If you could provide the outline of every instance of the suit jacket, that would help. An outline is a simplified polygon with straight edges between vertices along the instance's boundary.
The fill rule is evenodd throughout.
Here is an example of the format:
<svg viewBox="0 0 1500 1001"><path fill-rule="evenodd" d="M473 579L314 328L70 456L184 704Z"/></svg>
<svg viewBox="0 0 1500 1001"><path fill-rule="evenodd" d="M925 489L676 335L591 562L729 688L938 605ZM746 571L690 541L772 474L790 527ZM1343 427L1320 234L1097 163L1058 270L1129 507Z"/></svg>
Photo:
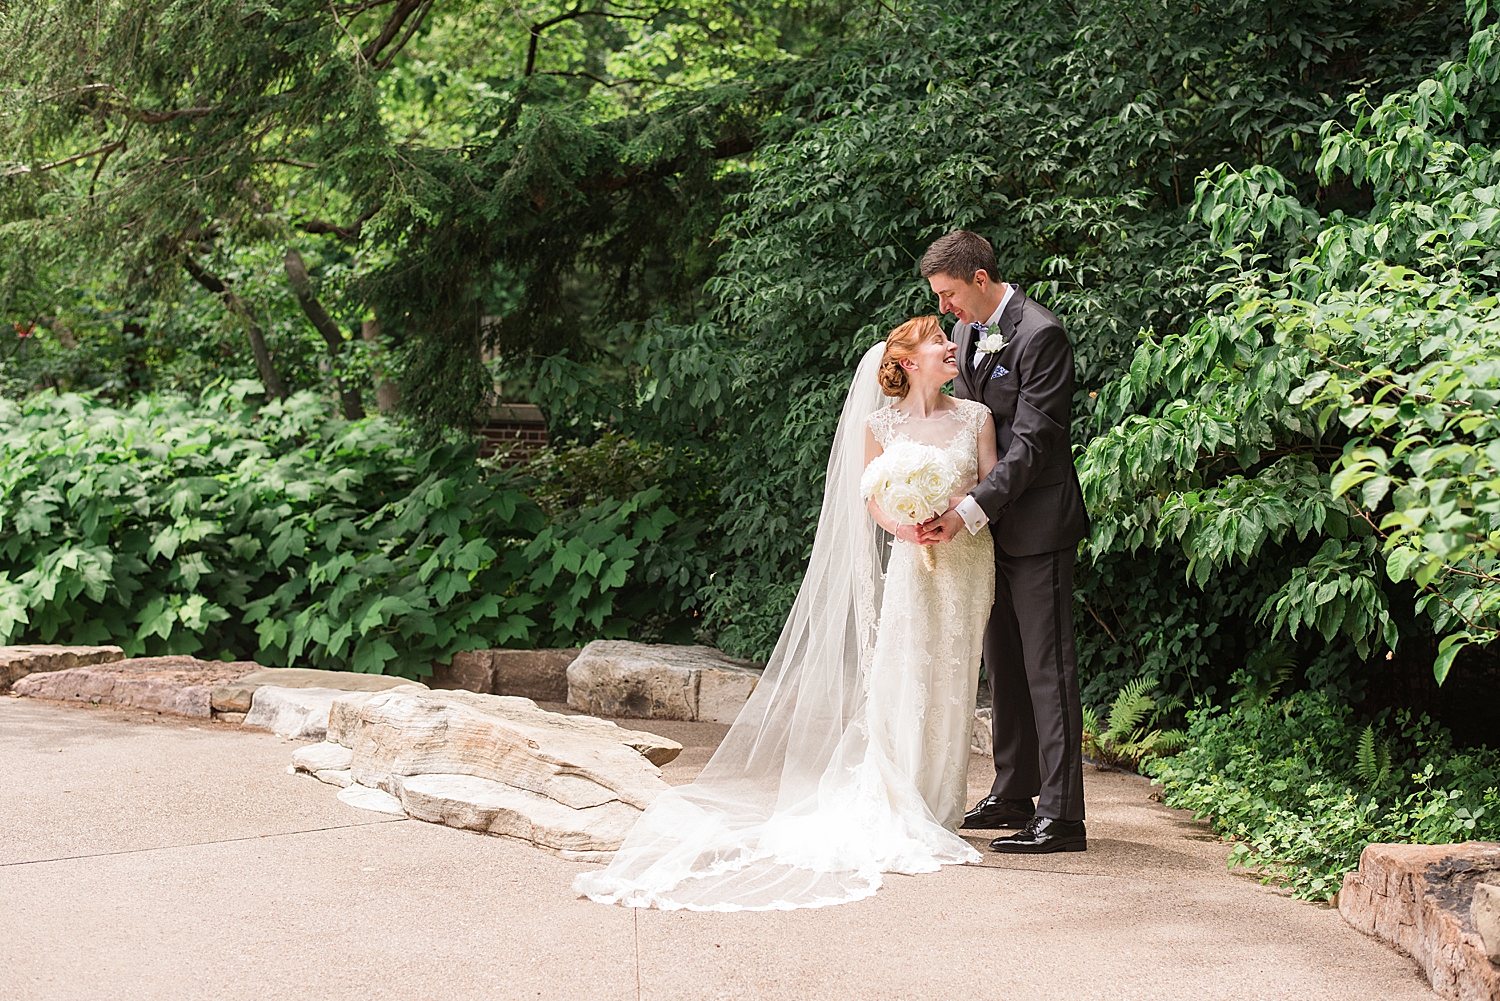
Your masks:
<svg viewBox="0 0 1500 1001"><path fill-rule="evenodd" d="M992 413L996 430L998 461L991 473L969 493L988 517L995 542L1008 555L1021 557L1075 547L1091 530L1071 452L1070 429L1075 372L1072 347L1057 317L1016 288L990 334L1001 333L1007 342L1000 352L981 356L977 368L971 364L976 333L974 327L960 322L954 329L960 371L955 384L955 396L984 403Z"/></svg>

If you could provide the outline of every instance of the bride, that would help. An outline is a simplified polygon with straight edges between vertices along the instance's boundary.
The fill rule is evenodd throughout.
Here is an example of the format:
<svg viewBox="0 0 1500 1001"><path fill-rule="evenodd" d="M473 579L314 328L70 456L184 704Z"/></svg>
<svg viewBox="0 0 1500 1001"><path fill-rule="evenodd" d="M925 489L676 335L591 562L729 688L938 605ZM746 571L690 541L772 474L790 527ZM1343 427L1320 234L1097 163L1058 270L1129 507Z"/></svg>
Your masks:
<svg viewBox="0 0 1500 1001"><path fill-rule="evenodd" d="M712 911L790 909L843 903L873 895L887 872L915 874L981 858L956 832L965 811L970 740L982 637L994 597L994 556L988 528L937 545L929 570L915 532L859 496L862 469L894 441L903 439L943 448L961 473L960 496L974 486L996 462L996 437L988 408L943 394L942 388L956 376L955 349L933 316L905 322L863 356L844 404L827 469L824 497L808 571L762 680L698 780L664 792L648 807L606 869L577 876L575 890L599 902Z"/></svg>

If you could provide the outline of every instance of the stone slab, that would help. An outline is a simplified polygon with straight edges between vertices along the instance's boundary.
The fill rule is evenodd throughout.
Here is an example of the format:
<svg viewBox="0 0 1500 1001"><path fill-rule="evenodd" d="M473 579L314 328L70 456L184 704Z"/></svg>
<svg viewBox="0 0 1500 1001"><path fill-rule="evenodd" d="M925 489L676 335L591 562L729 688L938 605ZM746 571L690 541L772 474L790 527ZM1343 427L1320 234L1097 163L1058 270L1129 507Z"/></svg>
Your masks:
<svg viewBox="0 0 1500 1001"><path fill-rule="evenodd" d="M712 647L645 644L628 641L600 640L588 644L567 669L569 706L608 717L720 722L733 722L758 681L762 670L751 663L731 658Z"/></svg>
<svg viewBox="0 0 1500 1001"><path fill-rule="evenodd" d="M1491 962L1472 919L1471 908L1477 886L1500 875L1500 844L1487 842L1441 845L1371 844L1363 850L1358 871L1346 875L1338 899L1338 911L1351 926L1392 945L1412 957L1423 970L1435 992L1454 1001L1492 1001L1500 997L1500 968Z"/></svg>
<svg viewBox="0 0 1500 1001"><path fill-rule="evenodd" d="M987 759L993 759L993 741L992 710L991 706L975 709L974 716L974 725L971 737L971 752Z"/></svg>
<svg viewBox="0 0 1500 1001"><path fill-rule="evenodd" d="M352 750L334 742L325 741L297 749L292 756L292 764L295 769L312 774L327 770L348 770L351 766L353 754Z"/></svg>
<svg viewBox="0 0 1500 1001"><path fill-rule="evenodd" d="M327 734L330 710L335 700L342 699L357 702L376 693L372 692L352 692L321 688L287 688L270 685L261 685L255 689L252 708L245 718L244 725L263 728L289 738L322 740ZM409 686L414 690L424 690L413 686Z"/></svg>
<svg viewBox="0 0 1500 1001"><path fill-rule="evenodd" d="M5 690L22 678L33 673L50 672L123 660L125 655L119 646L21 645L0 647L0 691Z"/></svg>
<svg viewBox="0 0 1500 1001"><path fill-rule="evenodd" d="M28 675L12 685L13 692L26 697L138 708L208 718L211 714L211 694L214 688L239 679L260 667L253 662L202 661L188 656L130 659Z"/></svg>
<svg viewBox="0 0 1500 1001"><path fill-rule="evenodd" d="M359 673L295 668L259 668L232 683L215 687L211 694L211 707L216 712L250 712L255 689L267 685L283 688L311 688L373 692L407 685L428 686L399 677Z"/></svg>
<svg viewBox="0 0 1500 1001"><path fill-rule="evenodd" d="M360 785L352 784L341 789L337 796L340 801L357 808L385 814L404 815L405 811L399 799L384 791Z"/></svg>
<svg viewBox="0 0 1500 1001"><path fill-rule="evenodd" d="M573 861L607 861L613 854L612 849L598 849L600 844L619 846L641 812L616 799L577 810L547 797L507 784L469 775L427 774L403 779L400 801L407 815L419 820L521 840Z"/></svg>
<svg viewBox="0 0 1500 1001"><path fill-rule="evenodd" d="M564 702L567 698L567 669L580 652L578 648L525 650L500 649L467 651L454 654L449 665L434 664L434 673L426 680L432 689L461 690L482 694L518 696L540 701Z"/></svg>
<svg viewBox="0 0 1500 1001"><path fill-rule="evenodd" d="M348 804L388 811L392 800L364 794L361 789L375 790L399 802L405 814L424 821L514 838L574 860L600 860L616 850L642 809L667 786L657 765L674 759L683 745L656 735L623 729L610 721L543 711L530 699L447 690L402 689L335 698L330 707L326 743L294 752L293 768L334 784L351 783L339 796Z"/></svg>
<svg viewBox="0 0 1500 1001"><path fill-rule="evenodd" d="M695 720L704 722L733 723L753 692L759 680L759 673L739 669L729 670L712 668L701 670L698 674L698 694Z"/></svg>
<svg viewBox="0 0 1500 1001"><path fill-rule="evenodd" d="M480 694L495 694L493 688L493 650L460 651L452 655L448 665L433 663L433 673L425 679L429 687L436 690L462 690Z"/></svg>
<svg viewBox="0 0 1500 1001"><path fill-rule="evenodd" d="M566 702L568 689L567 669L582 651L578 648L532 650L492 650L494 678L492 694L524 697L539 701Z"/></svg>

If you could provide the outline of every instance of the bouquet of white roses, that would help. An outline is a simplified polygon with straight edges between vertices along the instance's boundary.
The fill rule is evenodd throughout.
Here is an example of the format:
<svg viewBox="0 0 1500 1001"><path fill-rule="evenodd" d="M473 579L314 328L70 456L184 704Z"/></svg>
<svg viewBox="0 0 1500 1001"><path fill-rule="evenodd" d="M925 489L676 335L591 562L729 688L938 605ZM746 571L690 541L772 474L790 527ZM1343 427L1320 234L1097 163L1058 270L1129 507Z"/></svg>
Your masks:
<svg viewBox="0 0 1500 1001"><path fill-rule="evenodd" d="M867 465L861 479L861 497L867 500L874 499L881 509L899 524L917 525L945 512L959 479L958 471L945 452L934 446L898 440ZM936 569L932 546L923 546L923 557L928 570Z"/></svg>

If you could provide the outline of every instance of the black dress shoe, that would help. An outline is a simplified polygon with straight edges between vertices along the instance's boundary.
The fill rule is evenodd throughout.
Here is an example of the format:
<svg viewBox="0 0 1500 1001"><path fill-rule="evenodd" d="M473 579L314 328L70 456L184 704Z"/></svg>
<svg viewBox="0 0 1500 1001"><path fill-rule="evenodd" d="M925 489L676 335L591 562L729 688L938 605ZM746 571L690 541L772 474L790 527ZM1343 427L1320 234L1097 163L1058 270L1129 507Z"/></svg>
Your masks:
<svg viewBox="0 0 1500 1001"><path fill-rule="evenodd" d="M1039 854L1059 852L1082 852L1087 850L1086 832L1084 821L1063 821L1037 816L1015 835L998 838L991 842L990 849L996 853L1019 854Z"/></svg>
<svg viewBox="0 0 1500 1001"><path fill-rule="evenodd" d="M965 815L961 828L966 829L979 829L1022 828L1034 818L1034 807L1030 799L1003 799L991 796L982 800Z"/></svg>

